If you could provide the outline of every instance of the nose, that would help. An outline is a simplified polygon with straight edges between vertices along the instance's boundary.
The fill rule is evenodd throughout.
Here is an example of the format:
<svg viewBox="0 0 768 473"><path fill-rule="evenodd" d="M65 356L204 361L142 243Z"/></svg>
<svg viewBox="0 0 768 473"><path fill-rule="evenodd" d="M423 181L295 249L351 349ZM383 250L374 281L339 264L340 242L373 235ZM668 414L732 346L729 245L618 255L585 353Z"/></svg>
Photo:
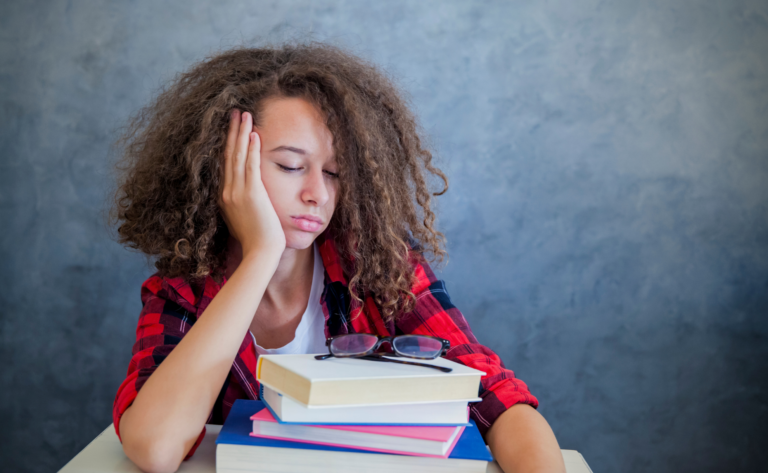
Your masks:
<svg viewBox="0 0 768 473"><path fill-rule="evenodd" d="M316 206L322 206L326 204L330 198L329 183L321 169L313 169L311 172L307 173L301 195L302 201L308 204Z"/></svg>

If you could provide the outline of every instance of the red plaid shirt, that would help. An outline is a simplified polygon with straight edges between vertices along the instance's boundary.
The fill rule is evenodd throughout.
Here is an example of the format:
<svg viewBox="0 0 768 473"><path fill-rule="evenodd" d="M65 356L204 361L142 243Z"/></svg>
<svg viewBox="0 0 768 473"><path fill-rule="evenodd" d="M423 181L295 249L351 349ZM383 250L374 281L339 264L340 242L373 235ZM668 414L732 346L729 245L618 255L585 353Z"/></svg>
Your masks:
<svg viewBox="0 0 768 473"><path fill-rule="evenodd" d="M338 255L332 241L320 236L318 242L325 269L325 285L321 300L326 322L325 337L349 333L371 333L383 336L406 334L431 335L449 340L452 346L444 357L487 373L481 379L480 402L470 404L470 414L483 435L501 413L516 403L527 403L537 408L539 402L529 391L525 383L515 377L494 352L478 343L462 313L452 304L443 281L437 279L428 264L417 253L412 253L411 261L415 269L416 281L412 289L417 301L414 310L393 322L385 323L372 297L367 297L361 305L350 297ZM119 424L121 416L132 403L148 378L198 319L221 288L211 277L207 277L203 287L193 289L183 278L163 278L153 275L141 287L142 310L126 378L118 389L113 408L114 425L119 437ZM222 424L236 399L258 399L259 385L255 375L257 356L252 338L246 332L228 376L214 405L207 423ZM187 456L191 456L204 436L204 430Z"/></svg>

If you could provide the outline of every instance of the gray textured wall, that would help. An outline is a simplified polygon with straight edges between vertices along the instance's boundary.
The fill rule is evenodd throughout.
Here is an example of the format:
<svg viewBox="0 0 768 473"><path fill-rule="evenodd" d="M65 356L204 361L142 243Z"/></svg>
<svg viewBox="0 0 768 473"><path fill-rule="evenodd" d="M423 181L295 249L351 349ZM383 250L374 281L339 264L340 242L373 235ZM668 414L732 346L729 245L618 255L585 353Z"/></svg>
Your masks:
<svg viewBox="0 0 768 473"><path fill-rule="evenodd" d="M442 272L456 304L463 310L480 340L497 351L535 393L563 448L581 450L596 472L758 471L768 463L768 343L768 4L764 1L620 0L486 1L482 2L224 1L180 2L3 2L0 6L0 157L0 296L2 373L0 463L4 471L56 471L109 423L113 397L127 366L140 304L139 285L151 272L142 256L128 252L111 240L102 213L110 181L109 148L118 127L172 75L215 50L261 38L312 37L349 46L393 73L410 95L451 180L451 191L438 204L452 259Z"/></svg>

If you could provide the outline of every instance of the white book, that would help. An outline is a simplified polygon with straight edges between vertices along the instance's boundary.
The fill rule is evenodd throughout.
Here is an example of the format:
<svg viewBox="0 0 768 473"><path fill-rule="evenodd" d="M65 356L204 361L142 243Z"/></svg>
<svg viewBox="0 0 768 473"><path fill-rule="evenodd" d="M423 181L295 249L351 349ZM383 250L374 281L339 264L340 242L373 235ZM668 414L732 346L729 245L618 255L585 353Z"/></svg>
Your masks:
<svg viewBox="0 0 768 473"><path fill-rule="evenodd" d="M396 425L467 425L469 419L468 403L482 401L478 398L455 401L424 402L420 403L309 407L281 394L262 384L260 396L280 423L338 425L356 425L373 424Z"/></svg>
<svg viewBox="0 0 768 473"><path fill-rule="evenodd" d="M486 473L489 462L467 459L448 459L420 456L396 455L377 455L374 459L369 452L350 453L346 452L292 449L264 446L250 446L223 444L218 444L216 451L216 473L384 473Z"/></svg>
<svg viewBox="0 0 768 473"><path fill-rule="evenodd" d="M452 372L448 373L425 367L373 361L354 358L332 358L317 361L313 355L261 355L257 367L257 378L259 382L279 393L307 406L340 406L344 405L412 403L446 401L464 401L478 397L481 377L486 373L443 358L431 360L407 360L451 368Z"/></svg>

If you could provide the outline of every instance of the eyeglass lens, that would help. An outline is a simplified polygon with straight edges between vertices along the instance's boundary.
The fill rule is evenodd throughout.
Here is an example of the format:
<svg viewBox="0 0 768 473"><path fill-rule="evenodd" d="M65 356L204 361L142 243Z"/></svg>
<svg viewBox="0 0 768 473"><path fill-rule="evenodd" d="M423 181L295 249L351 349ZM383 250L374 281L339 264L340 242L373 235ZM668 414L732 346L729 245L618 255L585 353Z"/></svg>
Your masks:
<svg viewBox="0 0 768 473"><path fill-rule="evenodd" d="M415 335L401 335L393 340L395 350L405 355L422 358L435 358L441 353L443 346L442 341L427 337Z"/></svg>
<svg viewBox="0 0 768 473"><path fill-rule="evenodd" d="M332 340L330 348L331 353L344 356L350 356L363 354L375 346L378 340L377 336L369 334L349 334L351 335L341 336Z"/></svg>
<svg viewBox="0 0 768 473"><path fill-rule="evenodd" d="M401 354L419 358L435 358L441 354L443 346L441 341L428 337L416 335L401 335L393 339L394 349ZM350 334L338 337L332 340L330 348L331 353L341 356L352 356L364 354L375 346L379 340L377 336L369 334Z"/></svg>

